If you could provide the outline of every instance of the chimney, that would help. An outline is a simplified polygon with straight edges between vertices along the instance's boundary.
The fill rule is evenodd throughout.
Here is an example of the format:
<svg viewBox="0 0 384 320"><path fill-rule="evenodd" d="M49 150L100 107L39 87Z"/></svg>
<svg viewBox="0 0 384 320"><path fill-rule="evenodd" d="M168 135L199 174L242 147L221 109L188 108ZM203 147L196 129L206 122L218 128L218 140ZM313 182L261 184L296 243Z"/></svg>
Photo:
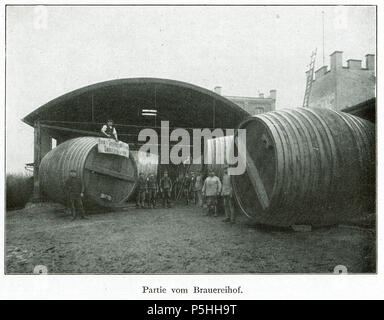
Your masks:
<svg viewBox="0 0 384 320"><path fill-rule="evenodd" d="M366 58L366 68L369 70L374 70L375 68L375 55L373 54L368 54L364 57Z"/></svg>
<svg viewBox="0 0 384 320"><path fill-rule="evenodd" d="M331 59L331 71L333 71L342 68L342 56L343 52L341 51L335 51L330 55Z"/></svg>
<svg viewBox="0 0 384 320"><path fill-rule="evenodd" d="M264 93L259 93L259 98L264 98Z"/></svg>
<svg viewBox="0 0 384 320"><path fill-rule="evenodd" d="M358 70L362 69L361 68L361 62L362 62L361 60L349 59L348 61L347 59L348 67L349 69Z"/></svg>
<svg viewBox="0 0 384 320"><path fill-rule="evenodd" d="M221 86L217 86L214 88L214 92L219 95L222 95L222 87Z"/></svg>
<svg viewBox="0 0 384 320"><path fill-rule="evenodd" d="M317 79L322 76L327 72L327 66L323 66L316 71L315 72L315 79Z"/></svg>
<svg viewBox="0 0 384 320"><path fill-rule="evenodd" d="M269 99L270 97L271 99L276 100L276 95L277 91L275 89L273 89L271 90L270 91Z"/></svg>

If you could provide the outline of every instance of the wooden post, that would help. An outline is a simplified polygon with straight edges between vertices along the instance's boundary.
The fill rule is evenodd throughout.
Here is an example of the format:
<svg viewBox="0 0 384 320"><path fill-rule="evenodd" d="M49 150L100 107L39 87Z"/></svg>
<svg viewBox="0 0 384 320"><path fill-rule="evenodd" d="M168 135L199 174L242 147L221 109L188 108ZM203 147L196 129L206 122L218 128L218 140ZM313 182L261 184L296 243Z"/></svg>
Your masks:
<svg viewBox="0 0 384 320"><path fill-rule="evenodd" d="M68 138L64 136L57 136L56 139L57 143L57 147L59 145L67 140L68 140Z"/></svg>
<svg viewBox="0 0 384 320"><path fill-rule="evenodd" d="M41 198L41 194L39 178L39 166L42 159L52 148L52 140L47 131L41 128L40 121L36 121L34 125L34 184L33 201L37 201Z"/></svg>
<svg viewBox="0 0 384 320"><path fill-rule="evenodd" d="M40 199L40 194L39 175L39 167L41 159L40 144L40 140L41 130L40 123L39 121L35 121L34 128L34 185L33 200L37 200Z"/></svg>

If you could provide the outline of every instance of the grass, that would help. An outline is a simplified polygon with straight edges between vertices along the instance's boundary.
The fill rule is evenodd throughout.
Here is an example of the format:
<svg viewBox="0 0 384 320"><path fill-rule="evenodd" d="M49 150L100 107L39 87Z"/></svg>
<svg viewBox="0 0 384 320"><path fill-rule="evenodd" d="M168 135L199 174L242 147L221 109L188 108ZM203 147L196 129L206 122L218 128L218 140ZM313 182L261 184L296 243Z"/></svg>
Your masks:
<svg viewBox="0 0 384 320"><path fill-rule="evenodd" d="M33 194L33 176L26 174L21 173L19 174L7 174L6 179L6 209L12 209L23 208L26 204L31 198Z"/></svg>

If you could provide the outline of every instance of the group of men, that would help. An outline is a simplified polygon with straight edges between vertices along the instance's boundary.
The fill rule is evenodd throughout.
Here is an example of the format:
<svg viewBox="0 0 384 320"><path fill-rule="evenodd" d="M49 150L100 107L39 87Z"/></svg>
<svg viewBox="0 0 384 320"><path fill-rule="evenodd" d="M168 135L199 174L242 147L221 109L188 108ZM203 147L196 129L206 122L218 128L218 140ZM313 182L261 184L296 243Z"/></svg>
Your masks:
<svg viewBox="0 0 384 320"><path fill-rule="evenodd" d="M185 178L180 177L176 178L174 183L166 171L163 176L158 183L156 177L152 172L146 178L143 172L139 174L138 183L138 191L136 205L139 208L145 208L146 206L150 208L154 208L159 194L163 200L163 207L171 207L170 199L172 198L176 200L181 190L186 198L187 205L191 199L190 199L193 194L194 189L192 187L196 179L195 177L189 178L189 176L185 176Z"/></svg>
<svg viewBox="0 0 384 320"><path fill-rule="evenodd" d="M170 201L173 184L167 172L164 172L164 176L160 179L159 184L153 172L146 177L146 179L144 173L140 173L137 184L137 199L136 204L137 208L146 208L146 202L149 208L155 208L157 196L159 191L160 191L163 201L164 207L170 207Z"/></svg>
<svg viewBox="0 0 384 320"><path fill-rule="evenodd" d="M216 176L214 171L210 170L207 178L203 182L203 178L200 172L182 175L178 176L173 183L167 172L164 172L163 176L158 183L154 174L152 173L145 177L143 172L139 174L138 183L138 189L136 205L139 209L147 206L155 209L157 196L159 191L163 200L163 206L169 208L171 205L170 200L172 195L177 201L182 194L187 204L192 200L195 205L202 207L205 202L207 209L206 216L218 216L218 201L220 197L222 198L225 215L224 221L234 223L235 221L235 213L232 200L232 187L227 167L222 177L222 181ZM65 183L65 187L68 201L67 202L72 214L72 219L77 218L77 211L79 211L81 218L87 219L85 213L83 206L84 186L77 174L76 170L70 170L70 176ZM105 125L101 128L101 132L107 137L118 141L117 133L112 120L108 120Z"/></svg>
<svg viewBox="0 0 384 320"><path fill-rule="evenodd" d="M225 213L225 217L224 221L234 223L235 221L235 212L232 200L232 188L230 178L228 174L228 169L226 168L223 175L222 182L215 174L213 170L210 171L208 176L204 181L200 173L192 172L190 176L187 172L187 175L176 177L174 184L166 171L158 183L154 174L150 174L146 178L143 173L139 173L137 198L136 205L137 208L155 208L158 192L160 192L164 207L171 207L170 200L173 193L174 199L178 199L178 196L182 194L187 204L191 201L196 205L202 207L205 202L207 210L206 215L218 217L218 202L221 197Z"/></svg>

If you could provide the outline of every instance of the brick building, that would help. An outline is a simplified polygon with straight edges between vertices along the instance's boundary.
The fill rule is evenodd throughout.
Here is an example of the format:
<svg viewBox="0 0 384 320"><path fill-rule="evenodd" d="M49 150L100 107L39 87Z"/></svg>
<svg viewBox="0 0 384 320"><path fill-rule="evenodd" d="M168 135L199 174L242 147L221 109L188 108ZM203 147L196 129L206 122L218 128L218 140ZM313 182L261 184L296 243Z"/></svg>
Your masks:
<svg viewBox="0 0 384 320"><path fill-rule="evenodd" d="M232 96L223 96L227 99L231 101L240 107L251 115L255 115L275 110L276 102L276 90L270 90L270 93L268 97L265 97L263 93L259 93L259 97L254 97ZM215 92L221 95L221 87L215 87Z"/></svg>
<svg viewBox="0 0 384 320"><path fill-rule="evenodd" d="M362 61L353 59L347 60L347 66L343 66L342 51L336 51L330 55L330 70L327 66L323 66L316 71L314 80L309 98L308 107L313 108L317 107L324 108L329 108L335 110L343 110L351 107L375 97L375 86L376 82L375 71L375 55L369 53L365 57L365 67L362 67Z"/></svg>

